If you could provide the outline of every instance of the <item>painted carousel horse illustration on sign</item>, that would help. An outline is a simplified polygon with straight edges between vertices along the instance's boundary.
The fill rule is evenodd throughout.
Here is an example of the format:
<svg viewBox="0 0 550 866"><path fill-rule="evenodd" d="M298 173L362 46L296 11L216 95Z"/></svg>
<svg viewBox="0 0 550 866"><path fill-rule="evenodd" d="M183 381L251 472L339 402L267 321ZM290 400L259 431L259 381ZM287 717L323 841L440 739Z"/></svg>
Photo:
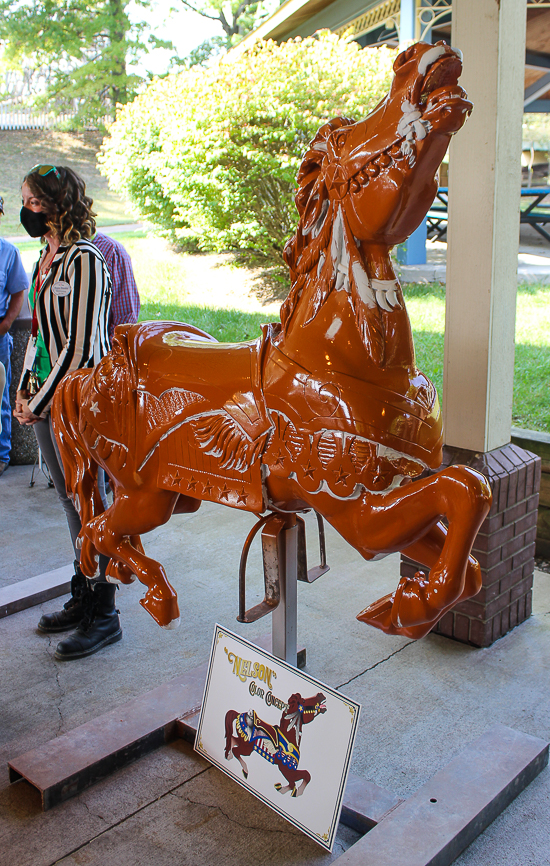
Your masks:
<svg viewBox="0 0 550 866"><path fill-rule="evenodd" d="M248 768L243 758L256 752L271 763L277 766L288 784L284 786L277 782L274 786L282 795L290 791L292 797L301 796L312 778L308 770L299 770L300 748L303 725L313 721L317 715L326 713L325 697L321 692L312 698L304 699L297 693L290 696L286 709L283 711L279 725L273 726L259 718L254 710L241 713L231 709L225 715L225 759L230 760L234 755L241 764L244 778L248 779Z"/></svg>
<svg viewBox="0 0 550 866"><path fill-rule="evenodd" d="M357 122L340 116L322 126L306 151L297 180L298 229L284 251L291 275L291 290L281 309L281 324L264 326L261 338L247 343L221 344L192 326L166 321L118 327L111 352L94 368L69 373L56 394L52 415L70 491L82 517L81 568L87 576L95 573L97 551L110 557L111 580L129 584L135 574L148 588L141 603L160 625L173 628L179 617L177 598L161 565L144 554L139 535L165 523L175 511L195 511L205 499L257 514L274 512L291 526L297 511L315 509L367 560L398 550L427 567L412 578L402 578L395 592L368 606L357 618L386 632L420 639L455 604L476 594L481 586L480 568L469 552L490 506L491 494L484 476L466 466L453 466L433 474L442 461L442 426L436 388L417 368L409 318L390 258L391 246L405 241L426 215L437 189L436 173L452 135L460 129L472 107L457 82L462 68L459 54L444 44L417 43L397 57L391 91L365 119ZM106 468L115 497L105 512L96 489L97 465Z"/></svg>

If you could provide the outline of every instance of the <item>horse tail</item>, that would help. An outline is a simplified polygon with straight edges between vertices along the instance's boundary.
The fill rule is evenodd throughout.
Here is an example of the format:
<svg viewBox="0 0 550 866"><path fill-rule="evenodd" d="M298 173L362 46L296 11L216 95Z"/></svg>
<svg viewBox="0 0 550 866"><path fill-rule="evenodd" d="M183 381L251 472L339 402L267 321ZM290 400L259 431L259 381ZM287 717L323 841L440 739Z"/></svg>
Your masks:
<svg viewBox="0 0 550 866"><path fill-rule="evenodd" d="M98 514L102 513L104 508L97 486L97 477L98 465L88 451L80 429L80 412L79 408L82 404L82 388L94 371L85 367L66 374L55 393L51 412L52 424L63 465L67 493L72 500L84 526Z"/></svg>
<svg viewBox="0 0 550 866"><path fill-rule="evenodd" d="M233 734L233 724L239 713L234 710L230 710L226 713L225 720L225 735L226 739L225 752L225 758L227 759L230 753L231 749L231 741Z"/></svg>

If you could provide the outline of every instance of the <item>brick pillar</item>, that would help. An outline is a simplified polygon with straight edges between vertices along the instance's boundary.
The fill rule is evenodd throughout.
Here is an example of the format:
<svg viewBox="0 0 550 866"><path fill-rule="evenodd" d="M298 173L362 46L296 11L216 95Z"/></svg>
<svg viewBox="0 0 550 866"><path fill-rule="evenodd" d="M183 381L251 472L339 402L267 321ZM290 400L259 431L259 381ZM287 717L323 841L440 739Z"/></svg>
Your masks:
<svg viewBox="0 0 550 866"><path fill-rule="evenodd" d="M541 461L539 457L512 443L484 454L480 454L456 448L445 447L443 468L458 463L468 465L484 474L488 478L493 494L492 507L476 538L472 552L481 565L483 583L480 592L473 598L458 604L439 621L432 632L479 647L487 647L514 627L528 618L531 613L538 500L541 474ZM423 567L404 556L401 561L401 576L410 576Z"/></svg>

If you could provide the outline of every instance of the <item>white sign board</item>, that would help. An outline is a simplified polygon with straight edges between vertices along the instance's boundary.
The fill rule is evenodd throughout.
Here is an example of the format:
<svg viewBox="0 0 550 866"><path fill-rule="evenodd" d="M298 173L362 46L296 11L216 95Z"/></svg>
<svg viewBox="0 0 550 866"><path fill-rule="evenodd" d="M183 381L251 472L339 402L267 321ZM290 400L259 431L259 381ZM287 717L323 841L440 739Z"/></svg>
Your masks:
<svg viewBox="0 0 550 866"><path fill-rule="evenodd" d="M337 829L359 716L360 705L226 629L216 625L195 745L197 751L224 772L325 848L331 852Z"/></svg>

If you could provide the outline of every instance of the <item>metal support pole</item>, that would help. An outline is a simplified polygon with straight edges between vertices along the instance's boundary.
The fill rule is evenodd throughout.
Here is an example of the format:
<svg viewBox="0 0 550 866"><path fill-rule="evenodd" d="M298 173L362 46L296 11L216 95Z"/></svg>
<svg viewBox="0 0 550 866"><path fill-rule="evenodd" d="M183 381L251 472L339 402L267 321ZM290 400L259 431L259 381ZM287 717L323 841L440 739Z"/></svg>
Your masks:
<svg viewBox="0 0 550 866"><path fill-rule="evenodd" d="M298 530L294 514L289 519L290 526L280 533L280 562L281 566L280 581L280 590L281 594L279 606L272 613L272 654L296 667L297 663L297 586L298 564Z"/></svg>

